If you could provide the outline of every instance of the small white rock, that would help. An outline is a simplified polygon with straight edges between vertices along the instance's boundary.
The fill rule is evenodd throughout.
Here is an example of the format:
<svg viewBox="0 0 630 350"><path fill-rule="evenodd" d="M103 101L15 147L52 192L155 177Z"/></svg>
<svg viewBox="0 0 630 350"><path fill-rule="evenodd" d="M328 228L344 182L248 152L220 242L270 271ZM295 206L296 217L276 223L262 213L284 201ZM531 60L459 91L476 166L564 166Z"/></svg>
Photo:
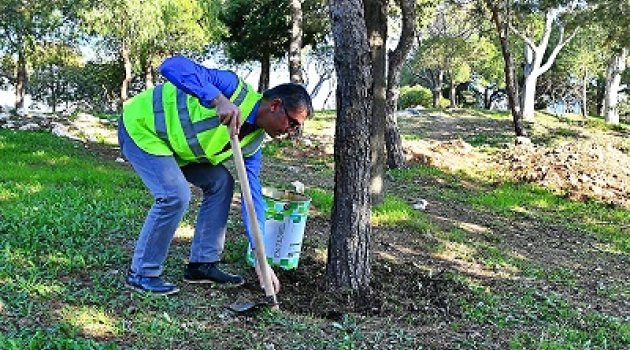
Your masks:
<svg viewBox="0 0 630 350"><path fill-rule="evenodd" d="M291 182L291 185L293 185L295 189L295 192L302 194L304 193L304 185L302 182L298 181L293 181L295 182Z"/></svg>
<svg viewBox="0 0 630 350"><path fill-rule="evenodd" d="M122 163L126 162L124 161L126 160L120 157L117 157L115 160L115 162Z"/></svg>
<svg viewBox="0 0 630 350"><path fill-rule="evenodd" d="M532 144L531 139L527 137L520 136L516 138L515 143L517 145L530 145Z"/></svg>
<svg viewBox="0 0 630 350"><path fill-rule="evenodd" d="M19 130L23 130L21 131L28 130L36 130L40 128L41 127L37 124L33 123L28 123L24 125L20 127L19 126Z"/></svg>
<svg viewBox="0 0 630 350"><path fill-rule="evenodd" d="M420 199L417 203L413 204L413 209L418 210L426 210L428 203L429 202L424 199Z"/></svg>

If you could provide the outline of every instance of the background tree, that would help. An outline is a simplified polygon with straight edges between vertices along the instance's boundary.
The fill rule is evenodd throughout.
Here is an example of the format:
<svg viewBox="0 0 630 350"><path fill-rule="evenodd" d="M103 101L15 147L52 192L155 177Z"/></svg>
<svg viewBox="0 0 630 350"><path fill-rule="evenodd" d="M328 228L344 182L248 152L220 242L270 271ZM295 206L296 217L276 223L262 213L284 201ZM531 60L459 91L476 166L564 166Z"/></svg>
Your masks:
<svg viewBox="0 0 630 350"><path fill-rule="evenodd" d="M216 20L216 6L198 1L168 0L159 0L147 2L142 0L104 0L97 3L83 14L85 25L88 31L102 36L113 51L117 53L124 68L124 76L120 88L120 96L122 102L128 98L129 85L133 79L133 63L138 61L144 74L145 87L153 85L152 67L163 57L178 51L199 52L214 38L216 38L223 28Z"/></svg>
<svg viewBox="0 0 630 350"><path fill-rule="evenodd" d="M524 78L521 101L523 120L532 122L534 118L534 110L536 91L536 85L538 77L548 71L551 67L560 51L573 37L577 33L574 29L571 34L565 38L564 33L564 26L559 19L561 15L569 10L565 7L552 8L544 9L544 27L538 44L535 43L534 34L532 31L528 33L517 28L509 22L512 31L525 42L523 74ZM548 49L554 22L556 23L559 33L557 42L551 51L548 56L545 55ZM524 16L521 19L528 17Z"/></svg>
<svg viewBox="0 0 630 350"><path fill-rule="evenodd" d="M523 119L519 100L517 90L516 73L510 43L510 31L509 27L510 15L510 0L482 0L490 11L492 20L500 43L501 51L504 62L504 72L506 91L508 102L511 112L516 136L528 136L523 124Z"/></svg>
<svg viewBox="0 0 630 350"><path fill-rule="evenodd" d="M77 49L63 44L52 43L38 47L33 57L33 73L31 77L31 81L27 90L32 96L34 100L45 102L55 113L58 105L62 100L67 103L75 100L74 93L77 87L73 86L73 74L80 65L81 55Z"/></svg>
<svg viewBox="0 0 630 350"><path fill-rule="evenodd" d="M605 117L607 123L612 124L619 124L618 104L621 80L624 73L628 65L628 50L630 50L630 3L627 1L605 0L588 0L589 10L586 15L590 19L595 19L604 27L608 34L606 44L610 46L612 53L607 61L607 65L605 85L602 113Z"/></svg>
<svg viewBox="0 0 630 350"><path fill-rule="evenodd" d="M589 108L588 89L594 77L602 74L604 67L605 58L608 54L605 43L605 32L601 27L595 23L581 29L576 36L559 55L553 71L558 72L569 82L577 82L579 92L578 94L581 101L581 112L584 117L588 116L589 112ZM557 81L548 85L557 85Z"/></svg>
<svg viewBox="0 0 630 350"><path fill-rule="evenodd" d="M397 122L396 113L400 90L401 75L404 63L409 53L413 48L414 41L417 30L417 26L422 26L432 12L435 7L436 0L423 0L419 3L420 7L416 7L416 0L397 0L396 2L400 9L401 27L401 31L397 46L394 50L388 52L387 88L386 95L386 108L385 141L388 167L392 169L404 167L405 163L401 138Z"/></svg>
<svg viewBox="0 0 630 350"><path fill-rule="evenodd" d="M153 87L153 75L155 66L159 64L164 58L177 52L185 52L189 54L202 53L209 43L216 39L225 32L225 28L216 20L211 23L209 20L218 16L218 5L213 1L167 0L161 0L160 6L161 22L160 30L149 34L143 42L139 43L132 53L137 59L144 77L145 87Z"/></svg>
<svg viewBox="0 0 630 350"><path fill-rule="evenodd" d="M334 53L334 47L332 43L331 44L323 43L325 44L320 44L310 50L306 56L306 66L313 66L313 69L316 73L317 80L315 82L309 81L310 74L303 75L304 79L304 84L311 87L310 90L310 96L314 99L319 94L324 83L334 78L334 63L333 59Z"/></svg>
<svg viewBox="0 0 630 350"><path fill-rule="evenodd" d="M278 1L268 0L237 0L226 3L220 17L229 31L223 38L228 56L237 63L253 61L260 63L261 69L258 91L265 91L269 86L269 77L272 60L282 58L288 52L291 35L291 28L289 6L289 0ZM322 41L328 30L328 22L322 14L324 8L322 0L304 0L302 4L303 16L303 31L302 46L315 45Z"/></svg>
<svg viewBox="0 0 630 350"><path fill-rule="evenodd" d="M505 96L505 85L504 66L501 52L498 44L490 40L484 35L479 38L477 57L475 68L475 74L473 80L476 85L482 87L479 89L483 93L482 97L483 107L486 109L491 109L493 102L501 96Z"/></svg>
<svg viewBox="0 0 630 350"><path fill-rule="evenodd" d="M386 103L386 90L387 86L386 75L386 49L388 18L387 13L387 0L364 0L365 19L367 34L371 52L372 74L372 107L370 136L371 154L371 163L370 190L371 200L373 205L380 204L384 198L385 141Z"/></svg>
<svg viewBox="0 0 630 350"><path fill-rule="evenodd" d="M140 47L150 39L154 33L161 31L162 20L160 8L160 2L146 2L139 0L102 0L83 13L85 24L90 31L104 37L118 55L124 69L124 77L120 84L120 102L127 100L129 85L132 79L132 50Z"/></svg>
<svg viewBox="0 0 630 350"><path fill-rule="evenodd" d="M302 66L301 52L302 48L303 26L303 21L302 0L289 0L289 10L291 18L291 29L288 56L290 81L297 83L303 83Z"/></svg>
<svg viewBox="0 0 630 350"><path fill-rule="evenodd" d="M326 272L328 284L334 288L348 288L354 290L368 289L371 275L370 250L370 198L369 191L370 167L370 150L369 137L370 133L372 96L371 55L364 15L362 2L358 0L330 0L329 7L332 29L335 46L335 67L338 78L336 94L337 112L334 147L335 151L335 177L334 202L331 217L331 233L328 245L328 254Z"/></svg>
<svg viewBox="0 0 630 350"><path fill-rule="evenodd" d="M63 0L33 0L29 1L13 0L3 0L0 4L0 45L0 49L16 57L14 84L16 97L14 106L21 109L24 105L24 100L28 78L28 68L37 47L45 41L66 41L71 40L70 33L64 30L73 17L74 9L82 2L74 2Z"/></svg>
<svg viewBox="0 0 630 350"><path fill-rule="evenodd" d="M439 103L447 77L452 83L453 98L452 105L455 106L454 90L457 82L468 80L470 69L469 61L475 57L472 52L473 45L470 39L479 29L479 22L475 13L474 3L458 3L452 4L445 2L438 7L431 24L427 26L420 40L420 44L411 64L417 78L433 91L433 108L439 107Z"/></svg>

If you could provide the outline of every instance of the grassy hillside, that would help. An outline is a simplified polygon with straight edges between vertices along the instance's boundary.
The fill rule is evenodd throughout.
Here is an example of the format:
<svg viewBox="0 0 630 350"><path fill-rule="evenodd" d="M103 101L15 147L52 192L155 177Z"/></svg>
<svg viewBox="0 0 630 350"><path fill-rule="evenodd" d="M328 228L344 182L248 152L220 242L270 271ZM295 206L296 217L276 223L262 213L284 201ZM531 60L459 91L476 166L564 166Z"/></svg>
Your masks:
<svg viewBox="0 0 630 350"><path fill-rule="evenodd" d="M92 153L82 145L47 133L0 130L0 286L0 349L625 349L630 348L630 209L590 199L581 202L535 183L516 182L499 160L511 149L510 122L506 115L462 110L447 112L432 111L399 120L406 145L432 158L432 166L421 162L387 173L387 201L373 209L373 291L356 302L343 293L326 291L324 275L326 246L332 202L333 174L331 147L334 118L329 114L320 114L306 124L307 141L294 146L280 139L267 145L263 179L265 184L282 187L296 179L304 182L313 201L299 269L278 272L283 283L281 312L262 311L246 316L234 316L223 309L230 302L255 298L261 293L243 259L245 244L235 199L225 256L229 270L245 274L249 281L242 290L227 290L187 285L181 281L198 201L197 197L172 245L164 276L182 287L180 294L170 297L142 295L122 287L135 238L152 200L135 174L125 165ZM588 135L607 137L627 155L627 128L611 130L598 124L581 125L542 115L533 135L534 142L550 147L563 140L582 143ZM462 139L472 148L455 152L454 139ZM421 198L429 203L425 211L412 208Z"/></svg>

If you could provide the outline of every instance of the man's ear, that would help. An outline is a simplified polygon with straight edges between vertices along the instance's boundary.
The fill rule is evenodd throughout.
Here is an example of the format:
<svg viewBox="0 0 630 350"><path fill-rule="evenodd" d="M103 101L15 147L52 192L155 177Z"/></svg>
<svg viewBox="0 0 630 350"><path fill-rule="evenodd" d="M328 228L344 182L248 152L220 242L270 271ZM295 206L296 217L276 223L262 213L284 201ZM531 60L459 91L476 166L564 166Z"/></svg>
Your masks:
<svg viewBox="0 0 630 350"><path fill-rule="evenodd" d="M274 98L270 103L270 109L273 113L274 112L280 108L282 104L282 100L279 98Z"/></svg>

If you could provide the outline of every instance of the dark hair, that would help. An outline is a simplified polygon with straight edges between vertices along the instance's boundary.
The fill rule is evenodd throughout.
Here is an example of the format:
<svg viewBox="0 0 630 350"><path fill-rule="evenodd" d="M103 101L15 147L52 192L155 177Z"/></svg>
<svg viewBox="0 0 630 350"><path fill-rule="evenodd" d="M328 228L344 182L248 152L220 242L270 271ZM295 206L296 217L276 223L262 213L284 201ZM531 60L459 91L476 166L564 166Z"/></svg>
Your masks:
<svg viewBox="0 0 630 350"><path fill-rule="evenodd" d="M310 96L303 85L295 83L284 83L276 86L263 92L263 100L270 101L276 98L278 98L282 100L285 107L290 110L295 110L304 107L307 109L307 117L311 116L313 113L312 101Z"/></svg>

